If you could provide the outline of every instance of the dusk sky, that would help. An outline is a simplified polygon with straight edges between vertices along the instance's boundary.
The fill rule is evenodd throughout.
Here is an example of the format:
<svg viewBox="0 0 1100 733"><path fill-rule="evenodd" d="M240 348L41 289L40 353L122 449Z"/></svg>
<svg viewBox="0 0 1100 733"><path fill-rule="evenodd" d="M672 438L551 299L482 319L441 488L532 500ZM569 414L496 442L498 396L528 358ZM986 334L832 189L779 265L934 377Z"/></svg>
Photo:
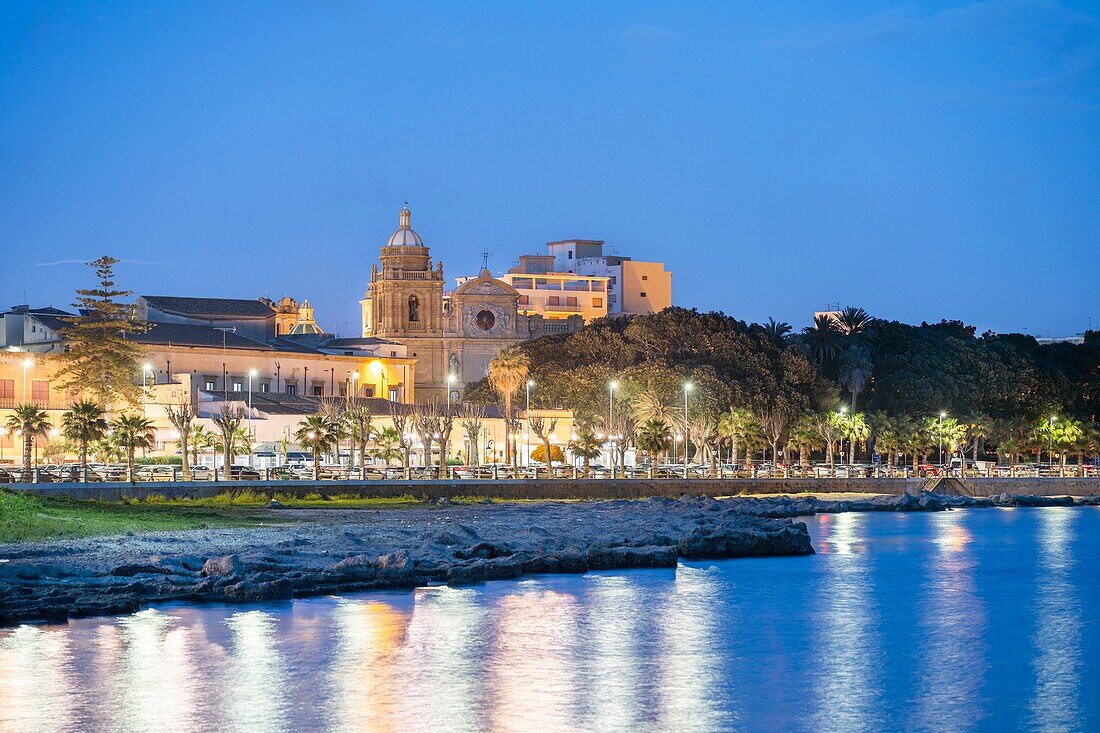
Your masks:
<svg viewBox="0 0 1100 733"><path fill-rule="evenodd" d="M485 249L496 273L553 239L604 238L615 253L664 262L673 273L674 303L757 321L773 316L801 328L828 302L863 306L876 316L913 322L955 318L993 330L1064 336L1100 322L1100 6L1039 0L898 4L805 1L755 3L198 3L2 3L0 17L0 304L66 305L91 273L77 263L108 252L123 259L123 284L139 294L309 298L329 330L354 333L371 267L407 199L415 227L452 277L476 273Z"/></svg>

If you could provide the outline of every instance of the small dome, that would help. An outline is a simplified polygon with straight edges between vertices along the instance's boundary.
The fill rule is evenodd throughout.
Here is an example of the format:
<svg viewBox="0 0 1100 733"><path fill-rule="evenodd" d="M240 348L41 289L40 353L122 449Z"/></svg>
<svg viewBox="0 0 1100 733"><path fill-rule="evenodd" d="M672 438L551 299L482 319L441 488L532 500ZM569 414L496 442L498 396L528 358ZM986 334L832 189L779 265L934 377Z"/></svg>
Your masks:
<svg viewBox="0 0 1100 733"><path fill-rule="evenodd" d="M400 213L400 224L398 229L392 234L387 243L387 246L423 246L423 242L419 235L410 226L411 218L411 214L406 202Z"/></svg>

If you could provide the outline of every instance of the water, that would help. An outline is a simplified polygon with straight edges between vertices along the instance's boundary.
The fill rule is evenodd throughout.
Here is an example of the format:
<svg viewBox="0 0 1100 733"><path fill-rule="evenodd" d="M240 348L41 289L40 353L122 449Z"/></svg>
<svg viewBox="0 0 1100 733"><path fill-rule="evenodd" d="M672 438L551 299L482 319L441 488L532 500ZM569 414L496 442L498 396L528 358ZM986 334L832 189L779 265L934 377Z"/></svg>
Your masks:
<svg viewBox="0 0 1100 733"><path fill-rule="evenodd" d="M169 605L124 617L0 631L0 731L238 731L329 730L424 731L695 730L918 731L1100 731L1100 509L1049 508L917 514L847 514L810 519L817 556L690 563L673 569L540 577L477 587L311 599L246 607Z"/></svg>

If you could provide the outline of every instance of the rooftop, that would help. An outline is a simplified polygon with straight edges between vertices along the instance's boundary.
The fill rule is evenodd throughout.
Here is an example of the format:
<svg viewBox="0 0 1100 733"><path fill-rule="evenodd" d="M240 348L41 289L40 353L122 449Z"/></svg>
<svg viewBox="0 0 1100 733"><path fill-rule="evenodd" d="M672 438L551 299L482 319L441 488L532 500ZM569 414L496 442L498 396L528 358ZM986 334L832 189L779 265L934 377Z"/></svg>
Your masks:
<svg viewBox="0 0 1100 733"><path fill-rule="evenodd" d="M216 318L220 317L265 319L273 316L275 312L273 308L257 299L202 298L175 296L154 296L145 295L141 297L149 306L166 313L195 318Z"/></svg>

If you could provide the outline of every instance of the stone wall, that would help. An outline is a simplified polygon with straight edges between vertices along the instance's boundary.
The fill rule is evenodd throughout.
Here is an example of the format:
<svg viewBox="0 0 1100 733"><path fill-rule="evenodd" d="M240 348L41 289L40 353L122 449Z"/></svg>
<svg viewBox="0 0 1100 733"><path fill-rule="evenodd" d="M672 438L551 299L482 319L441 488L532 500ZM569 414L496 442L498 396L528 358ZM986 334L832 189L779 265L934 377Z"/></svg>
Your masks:
<svg viewBox="0 0 1100 733"><path fill-rule="evenodd" d="M677 497L686 494L720 496L737 495L810 493L824 495L835 493L899 494L919 491L927 486L926 479L883 478L879 479L791 479L608 479L472 480L438 481L433 480L361 481L183 482L79 484L69 483L12 485L12 489L44 496L64 496L76 499L115 501L128 498L143 499L152 494L171 498L205 498L229 491L253 491L269 494L290 494L301 496L312 493L328 496L352 494L364 497L392 498L410 495L419 498L475 496L502 499L628 499L656 496ZM993 478L964 480L965 492L975 496L988 496L1002 494L1053 496L1070 494L1077 496L1100 494L1100 479Z"/></svg>

